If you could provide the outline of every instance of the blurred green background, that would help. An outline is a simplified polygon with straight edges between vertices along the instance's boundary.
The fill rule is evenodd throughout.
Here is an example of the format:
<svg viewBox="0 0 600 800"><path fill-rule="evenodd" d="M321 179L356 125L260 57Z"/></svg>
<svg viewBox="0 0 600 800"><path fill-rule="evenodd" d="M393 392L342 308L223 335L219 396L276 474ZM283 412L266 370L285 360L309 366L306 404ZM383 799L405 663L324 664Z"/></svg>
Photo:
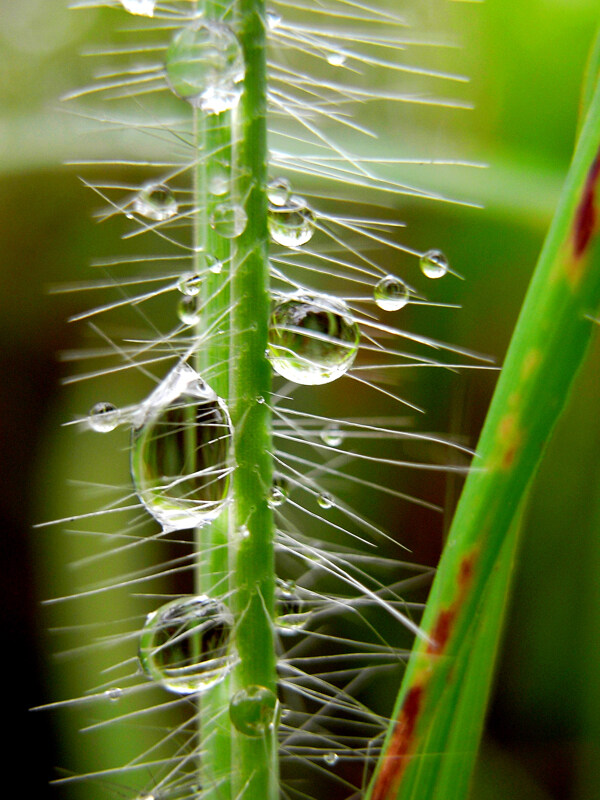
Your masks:
<svg viewBox="0 0 600 800"><path fill-rule="evenodd" d="M57 766L74 765L60 714L28 712L31 706L76 695L91 683L65 663L56 664L47 654L58 648L46 628L77 623L39 606L43 599L69 590L67 562L86 551L53 528L31 530L34 523L86 510L69 479L102 480L103 469L115 458L115 440L99 442L60 425L102 398L91 384L62 389L59 380L71 371L56 355L83 345L86 331L65 321L88 304L79 294L48 295L50 286L89 277L87 266L94 259L121 252L114 228L90 221L98 200L77 181L77 169L60 166L66 159L107 154L103 140L85 138L80 120L59 110L58 96L89 81L91 67L79 52L106 38L106 26L113 25L117 10L67 12L65 0L0 0L0 252L2 260L1 438L4 468L2 486L2 597L6 699L12 731L5 752L9 763L19 764L20 791L27 796L46 796ZM430 289L431 299L462 304L462 311L411 312L406 324L420 332L494 355L500 364L572 152L581 80L588 50L600 17L598 0L489 0L483 4L425 0L413 16L438 38L458 42L462 48L409 53L406 61L452 69L471 77L470 85L456 87L456 95L474 103L476 111L388 112L385 152L471 159L489 164L488 170L412 169L407 179L483 205L481 210L402 199L398 214L410 224L404 241L423 250L433 245L446 251L465 282L449 279ZM477 800L589 800L600 796L600 508L598 452L600 444L598 346L577 383L570 407L549 447L528 508L504 647L473 796ZM425 374L409 386L410 399L430 409L426 428L464 436L474 445L493 386L493 373L467 373L459 383ZM416 517L405 520L416 559L435 564L445 525ZM412 479L411 490L429 499L454 501L458 486L421 476ZM115 383L111 399L122 404L140 397L140 387ZM124 438L119 456L115 482L128 482ZM411 2L388 3L410 15ZM85 737L74 746L85 752Z"/></svg>

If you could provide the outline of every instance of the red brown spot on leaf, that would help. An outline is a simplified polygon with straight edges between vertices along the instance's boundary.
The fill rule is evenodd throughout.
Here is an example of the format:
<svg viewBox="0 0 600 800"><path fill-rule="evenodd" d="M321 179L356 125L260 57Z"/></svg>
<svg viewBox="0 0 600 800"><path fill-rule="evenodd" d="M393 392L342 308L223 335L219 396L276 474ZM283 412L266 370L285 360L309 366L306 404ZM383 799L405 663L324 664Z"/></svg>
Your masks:
<svg viewBox="0 0 600 800"><path fill-rule="evenodd" d="M376 779L371 796L372 800L393 800L396 794L401 779L408 762L408 753L413 737L421 706L424 689L423 685L416 685L408 693L405 699L393 732L382 767Z"/></svg>
<svg viewBox="0 0 600 800"><path fill-rule="evenodd" d="M578 259L584 255L597 228L598 220L597 200L596 196L598 180L600 176L600 153L593 164L588 174L582 197L576 212L574 223L574 255Z"/></svg>
<svg viewBox="0 0 600 800"><path fill-rule="evenodd" d="M433 628L432 635L432 641L427 648L427 653L438 655L444 650L451 633L457 613L464 600L465 595L472 580L474 571L476 554L473 552L464 557L459 566L457 581L458 590L456 598L450 607L441 611Z"/></svg>

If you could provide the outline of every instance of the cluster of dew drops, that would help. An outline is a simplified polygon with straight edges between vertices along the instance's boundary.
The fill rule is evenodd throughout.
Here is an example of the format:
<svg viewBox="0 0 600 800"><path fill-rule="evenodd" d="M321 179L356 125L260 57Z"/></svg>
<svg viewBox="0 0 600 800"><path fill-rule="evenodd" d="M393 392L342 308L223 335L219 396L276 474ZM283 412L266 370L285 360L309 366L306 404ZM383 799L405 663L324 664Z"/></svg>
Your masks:
<svg viewBox="0 0 600 800"><path fill-rule="evenodd" d="M226 405L191 366L182 361L145 400L133 409L119 409L107 402L99 402L89 411L88 424L94 431L106 433L125 423L132 428L131 473L139 500L166 532L203 526L216 519L227 504L230 492L232 423ZM170 601L147 616L139 641L139 663L147 677L176 694L201 694L222 681L235 663L229 643L234 619L223 602L204 595ZM306 385L321 385L335 380L350 370L359 349L360 329L346 302L336 297L305 291L278 297L270 317L267 354L275 372L290 381ZM174 94L210 115L234 108L240 99L245 69L241 47L233 31L224 23L198 20L176 33L166 53L166 77ZM268 228L271 239L279 246L297 248L309 243L318 227L317 214L283 177L268 184ZM236 693L230 701L230 717L235 727L246 736L261 737L276 726L279 710L276 694L262 686L249 686ZM169 186L158 182L143 185L132 203L131 212L157 223L178 216L178 204ZM301 629L309 615L292 582L280 582L278 590L278 628L284 633ZM374 285L373 300L382 311L398 311L410 302L410 289L400 278L387 274ZM238 237L246 228L247 216L241 205L226 202L216 207L209 221L216 233L230 240ZM197 300L203 276L186 273L176 283L180 296L177 315L185 326L199 323ZM422 274L435 280L450 271L447 259L440 250L431 250L419 256ZM267 501L273 509L285 503L289 492L285 479L276 477ZM121 0L123 7L132 14L154 16L155 0ZM322 442L333 447L340 446L344 433L333 423L322 430ZM227 192L227 181L218 175L211 179L211 191L217 195ZM223 264L207 254L207 268L219 274ZM333 498L324 492L317 499L323 509L332 508ZM191 441L195 452L193 473L185 456ZM335 754L329 754L327 764L335 763ZM114 689L110 699L119 697Z"/></svg>

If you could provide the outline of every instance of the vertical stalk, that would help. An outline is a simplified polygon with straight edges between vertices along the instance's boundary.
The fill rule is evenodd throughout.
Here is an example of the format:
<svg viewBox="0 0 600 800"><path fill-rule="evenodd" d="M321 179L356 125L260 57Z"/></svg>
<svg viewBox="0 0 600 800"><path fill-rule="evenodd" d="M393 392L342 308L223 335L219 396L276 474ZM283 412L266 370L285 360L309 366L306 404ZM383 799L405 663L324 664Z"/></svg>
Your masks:
<svg viewBox="0 0 600 800"><path fill-rule="evenodd" d="M266 109L265 0L239 0L235 4L235 28L243 50L246 70L242 97L238 110L235 166L238 196L244 200L248 221L245 231L234 241L232 285L232 320L230 370L231 407L235 445L234 499L231 536L231 573L239 663L234 673L234 690L257 685L276 691L276 677L273 633L274 575L273 520L267 501L272 475L269 407L266 401L270 392L270 366L265 356L270 301L268 284L266 176L267 172ZM276 754L276 732L272 730L258 740L234 732L232 790L233 797L248 800L275 800L279 797Z"/></svg>
<svg viewBox="0 0 600 800"><path fill-rule="evenodd" d="M202 313L195 332L198 338L208 336L195 354L196 368L202 376L210 375L209 383L219 397L229 400L229 378L228 369L230 322L228 312L230 301L229 277L231 261L231 245L229 240L217 234L210 226L210 218L216 205L230 198L234 189L231 173L231 161L233 130L231 113L226 111L215 115L193 108L193 129L196 162L193 171L192 219L193 223L193 272L203 276L199 301ZM231 754L231 727L228 713L230 681L226 680L201 696L199 703L200 779L203 800L230 800ZM228 594L228 517L224 514L211 524L197 529L195 533L196 558L195 593L221 597ZM209 165L216 159L223 163L229 174L229 187L226 193L217 196L209 190ZM220 19L224 9L218 0L194 4L196 14L203 10L205 19ZM222 263L221 273L216 274L209 270L207 256Z"/></svg>

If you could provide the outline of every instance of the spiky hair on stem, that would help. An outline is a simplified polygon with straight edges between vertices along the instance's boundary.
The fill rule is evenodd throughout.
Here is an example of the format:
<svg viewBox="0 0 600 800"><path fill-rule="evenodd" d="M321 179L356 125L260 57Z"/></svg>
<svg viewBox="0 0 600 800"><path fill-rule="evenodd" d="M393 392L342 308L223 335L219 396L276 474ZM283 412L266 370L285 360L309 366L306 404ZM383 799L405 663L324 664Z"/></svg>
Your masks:
<svg viewBox="0 0 600 800"><path fill-rule="evenodd" d="M110 616L83 623L91 638L74 649L86 658L98 650L109 657L80 699L63 701L98 713L86 729L125 743L120 757L62 781L95 780L116 795L215 800L360 796L388 727L390 708L370 690L378 683L393 696L412 636L419 635L420 603L406 599L406 592L425 583L430 570L411 563L397 531L383 528L378 506L390 502L399 520L405 503L441 509L401 488L405 470L465 473L472 453L461 441L419 431L414 418L423 410L398 389L402 376L424 368L451 370L486 368L486 358L412 329L402 318L417 319L418 306L449 305L428 297L427 282L459 273L432 241L418 249L402 243L398 204L405 198L470 204L401 180L404 165L478 167L474 163L403 155L401 142L384 140L379 119L411 106L464 109L439 90L465 78L411 64L404 51L437 46L385 5L336 0L323 3L277 2L267 11L262 3L130 0L110 3L80 0L74 8L101 8L117 29L108 46L87 53L102 63L91 86L68 95L76 113L100 124L115 145L114 158L79 161L87 184L103 203L97 219L114 226L126 252L92 265L99 277L61 290L103 294L97 305L74 316L101 341L90 350L66 356L83 367L66 382L95 381L99 401L74 424L129 443L132 485L87 484L99 500L96 509L56 522L99 544L76 563L92 579L85 588L50 602L85 605L97 597ZM123 384L129 374L142 400L132 401ZM97 575L102 563L111 562L110 578Z"/></svg>

